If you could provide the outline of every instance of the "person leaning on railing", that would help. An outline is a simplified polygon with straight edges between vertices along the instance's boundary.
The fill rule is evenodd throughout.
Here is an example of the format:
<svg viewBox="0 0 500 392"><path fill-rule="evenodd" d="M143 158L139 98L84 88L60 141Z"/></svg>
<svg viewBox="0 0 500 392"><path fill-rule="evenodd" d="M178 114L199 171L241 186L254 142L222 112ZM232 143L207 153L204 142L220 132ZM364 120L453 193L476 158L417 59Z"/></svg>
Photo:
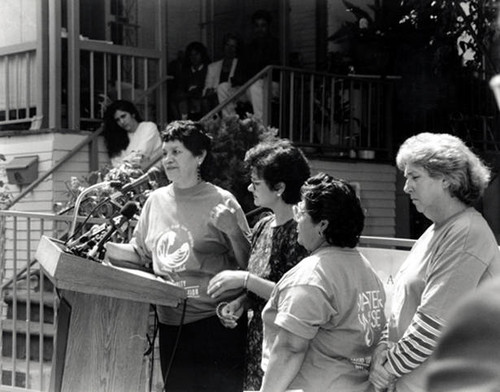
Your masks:
<svg viewBox="0 0 500 392"><path fill-rule="evenodd" d="M154 159L161 155L161 138L155 123L147 121L143 121L141 116L134 104L125 100L117 100L110 104L107 108L104 115L104 127L103 134L107 150L113 167L117 167L126 161L139 166L144 169L150 165Z"/></svg>
<svg viewBox="0 0 500 392"><path fill-rule="evenodd" d="M404 190L410 197L417 210L433 222L415 244L396 277L392 307L387 328L375 354L370 379L378 391L394 388L398 391L425 391L426 372L430 357L434 351L442 329L448 322L450 310L461 297L475 289L483 282L500 275L500 253L494 236L486 221L471 205L483 194L490 178L490 171L476 155L457 137L446 134L421 133L406 140L400 148L396 160L398 168L403 171L406 178Z"/></svg>

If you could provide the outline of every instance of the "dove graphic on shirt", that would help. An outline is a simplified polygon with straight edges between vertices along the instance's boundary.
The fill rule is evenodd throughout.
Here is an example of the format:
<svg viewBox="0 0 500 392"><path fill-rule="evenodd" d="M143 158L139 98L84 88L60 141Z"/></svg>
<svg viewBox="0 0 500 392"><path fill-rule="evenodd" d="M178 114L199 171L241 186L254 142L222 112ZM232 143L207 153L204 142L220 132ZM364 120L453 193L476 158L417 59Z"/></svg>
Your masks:
<svg viewBox="0 0 500 392"><path fill-rule="evenodd" d="M161 270L169 272L176 272L185 269L185 264L190 254L191 247L187 237L185 241L181 238L178 232L172 230L163 233L158 239L156 245L156 259Z"/></svg>

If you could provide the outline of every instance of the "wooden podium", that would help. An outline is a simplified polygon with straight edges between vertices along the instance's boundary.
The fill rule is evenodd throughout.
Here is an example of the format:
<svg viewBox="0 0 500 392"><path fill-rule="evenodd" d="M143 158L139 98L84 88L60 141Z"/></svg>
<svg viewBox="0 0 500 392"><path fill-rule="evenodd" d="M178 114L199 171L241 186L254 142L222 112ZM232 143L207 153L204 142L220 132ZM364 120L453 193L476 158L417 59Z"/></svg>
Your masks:
<svg viewBox="0 0 500 392"><path fill-rule="evenodd" d="M116 392L145 390L144 360L143 355L147 347L146 333L148 329L150 304L155 304L176 307L186 298L185 290L145 272L105 265L64 252L64 246L56 240L43 236L37 249L36 258L49 278L60 291L61 299L57 320L57 329L50 388L51 392Z"/></svg>

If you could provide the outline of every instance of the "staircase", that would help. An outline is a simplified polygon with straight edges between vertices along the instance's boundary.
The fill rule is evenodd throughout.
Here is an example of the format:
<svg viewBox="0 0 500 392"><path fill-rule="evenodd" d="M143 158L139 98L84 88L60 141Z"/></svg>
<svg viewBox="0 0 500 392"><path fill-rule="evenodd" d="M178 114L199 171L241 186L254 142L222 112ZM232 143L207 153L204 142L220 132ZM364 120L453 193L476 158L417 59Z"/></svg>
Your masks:
<svg viewBox="0 0 500 392"><path fill-rule="evenodd" d="M45 278L40 286L40 271L33 271L29 283L25 280L19 281L4 291L3 295L4 307L2 314L1 330L2 334L1 359L1 377L0 390L5 386L24 388L31 391L48 391L49 387L55 332L54 320L57 302L52 283Z"/></svg>

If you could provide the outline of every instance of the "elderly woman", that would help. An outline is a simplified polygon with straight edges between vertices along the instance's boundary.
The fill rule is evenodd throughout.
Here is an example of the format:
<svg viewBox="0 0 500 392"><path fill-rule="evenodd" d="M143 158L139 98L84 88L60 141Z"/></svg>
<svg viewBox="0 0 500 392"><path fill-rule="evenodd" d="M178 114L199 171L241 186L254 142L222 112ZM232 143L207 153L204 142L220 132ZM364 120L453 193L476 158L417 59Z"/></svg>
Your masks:
<svg viewBox="0 0 500 392"><path fill-rule="evenodd" d="M117 167L126 162L137 165L144 169L161 156L161 141L160 134L156 125L152 122L144 121L134 104L125 100L117 100L108 106L104 115L104 130L103 134L108 153L113 167Z"/></svg>
<svg viewBox="0 0 500 392"><path fill-rule="evenodd" d="M348 183L321 173L307 180L302 189L302 200L295 210L298 223L298 240L311 254L284 275L274 289L262 315L264 323L264 339L262 365L265 372L261 392L277 392L293 389L322 392L329 391L368 391L371 387L368 378L371 358L385 323L384 309L385 295L382 283L369 263L355 247L364 226L364 214L354 190Z"/></svg>
<svg viewBox="0 0 500 392"><path fill-rule="evenodd" d="M211 162L211 138L205 133L201 124L190 121L177 121L169 124L162 133L164 158L162 164L169 179L172 183L151 193L145 204L130 244L107 244L107 256L121 266L152 263L155 274L166 278L187 290L188 299L184 307L173 308L158 307L161 365L167 391L242 391L246 322L241 322L235 329L228 329L223 326L216 315L216 308L220 300L230 301L241 292L230 291L216 300L207 295L208 281L221 270L246 269L250 244L248 239L249 229L243 212L233 195L207 181Z"/></svg>
<svg viewBox="0 0 500 392"><path fill-rule="evenodd" d="M225 324L231 327L235 325L236 320L243 312L245 303L253 312L248 331L246 354L245 390L260 390L263 373L260 367L262 352L262 325L261 312L275 285L285 272L294 266L307 255L307 251L297 242L297 224L293 216L293 205L300 201L300 189L310 174L309 164L303 153L286 139L280 139L270 142L262 142L247 152L245 162L251 172L251 182L248 189L253 194L255 206L269 208L273 212L256 223L253 231L248 271L224 271L215 276L208 286L209 294L216 298L229 289L246 288L249 296L244 295L229 304L229 315L234 317Z"/></svg>
<svg viewBox="0 0 500 392"><path fill-rule="evenodd" d="M400 148L397 157L398 168L403 171L406 178L404 190L409 195L417 210L433 222L416 243L397 275L392 310L387 329L388 340L383 340L377 349L370 379L378 390L384 390L393 383L397 391L424 391L427 362L434 350L442 328L447 322L450 310L460 297L500 273L500 253L494 236L487 223L472 205L483 193L490 179L490 171L465 145L459 138L446 134L421 133L406 140Z"/></svg>

